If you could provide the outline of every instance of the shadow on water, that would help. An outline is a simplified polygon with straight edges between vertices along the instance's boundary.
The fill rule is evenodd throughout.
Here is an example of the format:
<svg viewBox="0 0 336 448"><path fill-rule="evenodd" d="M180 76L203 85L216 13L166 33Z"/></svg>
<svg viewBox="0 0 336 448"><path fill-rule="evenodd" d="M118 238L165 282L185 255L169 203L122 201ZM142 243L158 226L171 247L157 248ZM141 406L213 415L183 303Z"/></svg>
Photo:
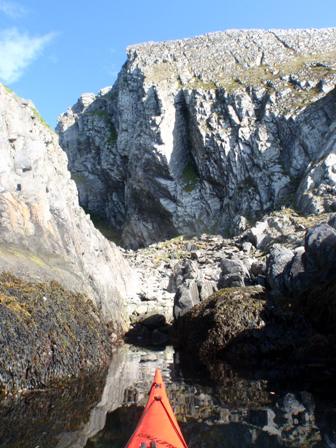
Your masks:
<svg viewBox="0 0 336 448"><path fill-rule="evenodd" d="M138 420L145 402L155 368L161 367L170 398L190 448L247 447L336 447L336 396L335 381L316 388L316 383L308 381L294 384L290 381L280 383L256 372L238 373L225 364L219 364L208 372L191 359L182 358L170 347L160 351L124 346L116 351L108 372L85 381L79 381L64 389L31 394L17 399L0 402L0 448L41 448L123 448Z"/></svg>

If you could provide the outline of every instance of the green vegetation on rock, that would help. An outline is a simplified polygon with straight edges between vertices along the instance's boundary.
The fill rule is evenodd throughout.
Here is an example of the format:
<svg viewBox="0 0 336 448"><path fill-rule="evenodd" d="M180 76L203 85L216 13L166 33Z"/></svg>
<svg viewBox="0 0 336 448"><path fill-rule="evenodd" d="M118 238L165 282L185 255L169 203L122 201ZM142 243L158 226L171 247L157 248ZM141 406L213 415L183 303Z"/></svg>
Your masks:
<svg viewBox="0 0 336 448"><path fill-rule="evenodd" d="M115 127L111 119L111 115L105 110L100 109L96 109L92 111L87 111L86 114L98 117L103 120L106 124L108 128L107 133L107 141L110 145L114 145L116 143L118 135Z"/></svg>
<svg viewBox="0 0 336 448"><path fill-rule="evenodd" d="M49 129L51 129L50 125L49 125L41 115L36 108L32 107L32 110L35 117L38 118L38 119L43 125Z"/></svg>
<svg viewBox="0 0 336 448"><path fill-rule="evenodd" d="M11 89L11 88L4 84L2 84L5 89L7 92L7 93L11 94L15 92Z"/></svg>
<svg viewBox="0 0 336 448"><path fill-rule="evenodd" d="M185 166L182 173L182 178L184 185L184 191L188 192L192 192L194 190L196 186L199 181L199 177L195 164L191 161L189 161Z"/></svg>
<svg viewBox="0 0 336 448"><path fill-rule="evenodd" d="M90 371L107 363L111 352L107 330L100 320L100 316L93 304L85 295L68 291L55 282L43 283L34 283L21 280L11 274L3 273L0 277L0 392L8 392L28 388L40 388L54 382L58 382L70 377L75 377L82 371Z"/></svg>

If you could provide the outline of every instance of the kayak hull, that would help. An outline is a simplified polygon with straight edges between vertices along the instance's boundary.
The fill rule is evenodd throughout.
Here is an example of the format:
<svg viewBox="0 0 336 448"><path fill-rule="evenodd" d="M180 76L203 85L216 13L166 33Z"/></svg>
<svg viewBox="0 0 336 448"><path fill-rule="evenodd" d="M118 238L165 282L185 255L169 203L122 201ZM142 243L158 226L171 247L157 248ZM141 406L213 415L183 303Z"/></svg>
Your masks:
<svg viewBox="0 0 336 448"><path fill-rule="evenodd" d="M148 401L135 430L125 448L188 448L168 399L160 371L158 368L155 373L154 380L149 393Z"/></svg>

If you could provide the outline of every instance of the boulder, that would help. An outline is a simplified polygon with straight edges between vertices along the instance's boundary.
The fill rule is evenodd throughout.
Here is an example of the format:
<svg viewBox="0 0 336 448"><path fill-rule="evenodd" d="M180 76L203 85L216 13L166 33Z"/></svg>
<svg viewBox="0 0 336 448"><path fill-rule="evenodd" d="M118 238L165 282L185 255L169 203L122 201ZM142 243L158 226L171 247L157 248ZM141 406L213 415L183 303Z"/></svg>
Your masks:
<svg viewBox="0 0 336 448"><path fill-rule="evenodd" d="M179 286L174 299L174 303L173 314L175 320L182 316L193 307L200 302L200 298L198 286L196 280L187 280L183 285Z"/></svg>
<svg viewBox="0 0 336 448"><path fill-rule="evenodd" d="M336 230L326 223L322 223L311 228L306 232L305 241L305 246L297 248L293 251L282 246L274 245L267 259L267 281L273 295L281 295L294 296L303 292L317 285L326 283L333 280L336 275Z"/></svg>
<svg viewBox="0 0 336 448"><path fill-rule="evenodd" d="M325 282L334 278L336 274L336 230L326 223L322 223L308 230L305 239L305 271L310 278L312 283L315 282Z"/></svg>
<svg viewBox="0 0 336 448"><path fill-rule="evenodd" d="M313 330L311 324L304 318L302 314L287 307L267 301L265 290L258 285L249 287L231 288L220 290L203 302L196 306L175 322L174 329L175 343L181 351L196 355L202 362L208 365L222 359L236 366L285 366L291 361L298 366L305 363L311 363L313 359L321 359L320 344L316 344L316 334Z"/></svg>
<svg viewBox="0 0 336 448"><path fill-rule="evenodd" d="M149 316L142 320L141 323L144 326L150 330L154 330L159 328L165 325L166 324L166 320L164 315L156 314Z"/></svg>
<svg viewBox="0 0 336 448"><path fill-rule="evenodd" d="M91 301L85 295L67 291L59 284L55 282L48 282L40 283L23 281L10 274L0 274L0 320L1 324L0 339L0 397L3 392L17 392L23 389L43 388L55 383L77 376L84 372L93 374L98 367L109 363L111 352L111 341L106 326L102 323L101 316Z"/></svg>
<svg viewBox="0 0 336 448"><path fill-rule="evenodd" d="M221 270L222 268L221 276L219 280L218 287L222 289L223 288L232 287L245 286L245 281L249 279L249 273L247 269L240 259L223 259L221 262Z"/></svg>
<svg viewBox="0 0 336 448"><path fill-rule="evenodd" d="M245 288L230 288L221 290L217 292L209 298L184 314L184 316L175 323L175 333L178 339L178 344L183 350L195 353L202 359L207 359L220 356L234 339L243 332L249 330L262 328L265 324L261 316L261 312L264 306L265 295L262 287L249 287Z"/></svg>
<svg viewBox="0 0 336 448"><path fill-rule="evenodd" d="M257 248L261 248L264 241L268 236L268 232L269 228L267 221L261 221L251 228L252 229L247 230L244 236L245 239L252 244Z"/></svg>
<svg viewBox="0 0 336 448"><path fill-rule="evenodd" d="M213 292L217 290L217 286L215 282L207 280L199 280L197 283L198 288L199 292L199 296L201 301L204 300L214 293Z"/></svg>
<svg viewBox="0 0 336 448"><path fill-rule="evenodd" d="M168 335L167 333L156 329L152 332L151 339L151 341L154 346L163 346L167 345L170 341L169 333Z"/></svg>
<svg viewBox="0 0 336 448"><path fill-rule="evenodd" d="M194 279L198 279L200 274L199 271L198 266L196 261L188 259L184 259L176 264L173 269L172 273L169 280L168 288L167 288L169 292L176 292L179 287L187 280Z"/></svg>
<svg viewBox="0 0 336 448"><path fill-rule="evenodd" d="M284 279L283 274L286 267L292 260L294 255L293 251L284 247L280 245L276 244L271 250L267 258L266 267L266 275L267 283L271 290L273 294L278 295L285 294L287 291L284 283Z"/></svg>
<svg viewBox="0 0 336 448"><path fill-rule="evenodd" d="M290 296L299 294L306 289L311 285L311 280L305 271L305 252L304 247L299 247L294 250L294 256L285 267L283 273L283 281L284 291Z"/></svg>

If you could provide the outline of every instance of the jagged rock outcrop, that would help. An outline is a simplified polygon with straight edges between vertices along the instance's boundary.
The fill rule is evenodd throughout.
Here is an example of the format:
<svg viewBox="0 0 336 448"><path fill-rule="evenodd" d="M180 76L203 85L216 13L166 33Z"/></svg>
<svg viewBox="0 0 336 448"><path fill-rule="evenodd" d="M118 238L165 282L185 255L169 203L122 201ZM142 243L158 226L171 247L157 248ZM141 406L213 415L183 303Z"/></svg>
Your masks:
<svg viewBox="0 0 336 448"><path fill-rule="evenodd" d="M61 145L68 155L70 171L78 186L81 204L120 234L124 246L136 247L181 234L240 232L246 228L249 222L284 204L298 206L305 214L334 210L335 168L334 145L336 120L335 103L336 64L335 59L336 29L317 30L229 31L185 40L132 46L128 50L128 57L113 88L101 91L98 95L86 94L61 117L57 128Z"/></svg>
<svg viewBox="0 0 336 448"><path fill-rule="evenodd" d="M4 86L0 85L0 142L1 152L0 175L0 271L9 271L19 276L36 280L58 280L65 288L85 293L95 302L105 321L110 324L112 332L119 333L127 328L128 323L126 299L133 289L133 273L115 245L104 238L95 228L90 219L79 206L76 187L67 168L67 157L58 145L57 136L45 125L32 104L7 91Z"/></svg>
<svg viewBox="0 0 336 448"><path fill-rule="evenodd" d="M327 214L305 217L290 209L282 209L266 216L244 232L233 238L225 238L219 235L203 235L191 238L182 236L166 241L153 244L141 249L123 251L139 280L138 291L127 304L132 323L143 320L152 315L162 315L169 322L188 311L194 305L204 300L217 290L224 287L258 285L265 286L273 292L283 293L283 272L288 263L292 261L294 254L296 255L293 267L298 275L301 268L300 259L305 241L305 235L307 230L323 222L329 222L332 226L335 221L334 214ZM297 291L303 290L297 282ZM302 277L297 275L296 280Z"/></svg>
<svg viewBox="0 0 336 448"><path fill-rule="evenodd" d="M293 251L280 245L275 245L271 250L267 260L267 281L273 295L288 296L294 297L311 290L318 285L320 287L336 280L336 230L326 222L322 223L308 229L305 236L304 242L304 246L299 246ZM334 218L331 218L330 223L334 223Z"/></svg>
<svg viewBox="0 0 336 448"><path fill-rule="evenodd" d="M228 281L230 277L223 273L223 264L228 264L232 260L239 259L244 266L244 272L248 277L250 283L262 283L264 274L264 261L260 258L262 253L255 249L251 243L237 239L226 239L219 235L203 235L191 238L181 236L164 242L156 243L136 251L131 250L123 251L139 279L138 293L127 303L132 323L151 315L160 314L166 317L166 321L171 322L173 318L183 314L197 302L205 299L217 289L221 280ZM190 289L194 290L192 298Z"/></svg>

